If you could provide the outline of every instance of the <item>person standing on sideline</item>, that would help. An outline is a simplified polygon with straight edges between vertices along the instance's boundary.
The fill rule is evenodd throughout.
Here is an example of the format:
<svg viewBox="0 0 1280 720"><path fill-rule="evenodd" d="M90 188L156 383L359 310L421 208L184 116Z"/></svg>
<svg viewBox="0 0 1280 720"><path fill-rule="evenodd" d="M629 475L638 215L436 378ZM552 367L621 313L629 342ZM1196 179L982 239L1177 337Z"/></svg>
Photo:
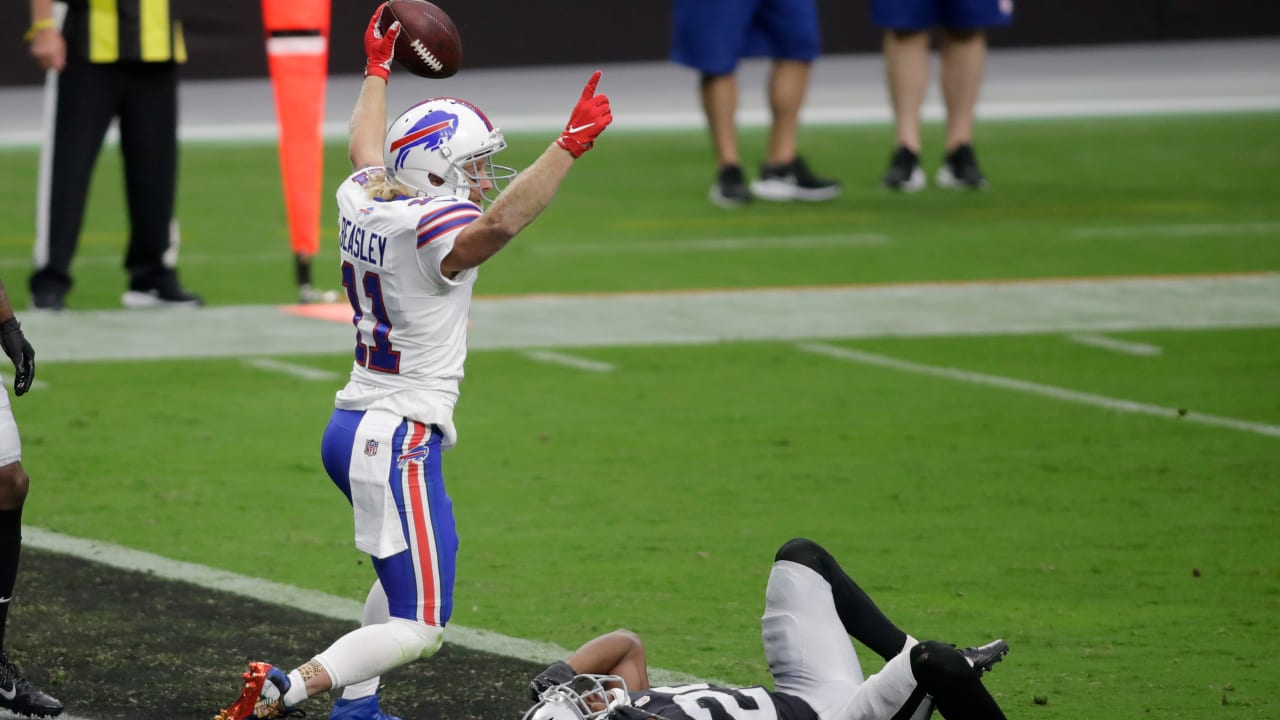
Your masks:
<svg viewBox="0 0 1280 720"><path fill-rule="evenodd" d="M838 181L816 177L798 153L799 116L809 84L811 65L821 52L816 0L675 0L673 7L673 38L671 60L700 72L699 91L717 163L717 178L710 191L710 202L728 208L746 204L756 197L773 201L825 201L839 196L841 189ZM766 156L758 179L748 185L738 151L736 117L738 98L737 67L741 58L770 57L772 62L767 91L771 119Z"/></svg>
<svg viewBox="0 0 1280 720"><path fill-rule="evenodd" d="M0 389L0 707L15 713L51 717L62 713L63 704L34 686L9 658L4 641L9 609L16 585L21 545L21 519L30 480L21 463L21 441L7 391ZM33 348L24 336L4 284L0 280L0 347L14 364L13 386L15 395L22 396L30 389L35 374L35 357Z"/></svg>
<svg viewBox="0 0 1280 720"><path fill-rule="evenodd" d="M921 145L921 109L929 81L930 28L941 26L941 86L946 112L945 157L934 178L939 186L949 188L984 189L987 184L973 149L973 131L976 107L984 71L986 48L985 28L1011 23L1014 0L871 0L872 23L884 29L883 48L888 89L894 117L897 143L882 183L893 191L916 192L924 187L927 179L920 165Z"/></svg>
<svg viewBox="0 0 1280 720"><path fill-rule="evenodd" d="M93 169L112 120L118 118L130 230L127 253L123 263L130 279L122 300L125 307L199 306L203 299L181 287L176 270L179 231L174 216L177 168L178 65L187 59L182 30L170 0L114 0L109 3L69 0L65 4L66 14L61 26L55 21L53 0L31 0L32 25L27 35L31 54L45 70L57 71L52 134L46 141L39 182L33 272L28 281L34 308L62 311L73 284L71 267L81 231Z"/></svg>
<svg viewBox="0 0 1280 720"><path fill-rule="evenodd" d="M473 104L454 98L432 98L410 107L390 124L386 123L387 84L399 23L394 21L383 35L378 29L385 2L374 14L365 33L366 74L350 123L349 152L353 170L337 190L341 276L356 327L354 362L349 382L339 393L320 447L324 468L352 506L356 548L370 555L377 577L367 597L361 627L338 639L327 649L288 673L266 662L250 663L239 699L216 716L221 720L283 716L308 697L335 688L344 689L329 715L332 720L388 720L379 703L379 679L384 672L438 651L451 613L458 541L450 497L446 491L441 454L458 440L452 417L464 371L469 310L478 267L506 246L548 206L571 169L613 119L608 97L595 91L602 73L594 72L577 101L562 134L521 174L492 161L507 146L502 132Z"/></svg>

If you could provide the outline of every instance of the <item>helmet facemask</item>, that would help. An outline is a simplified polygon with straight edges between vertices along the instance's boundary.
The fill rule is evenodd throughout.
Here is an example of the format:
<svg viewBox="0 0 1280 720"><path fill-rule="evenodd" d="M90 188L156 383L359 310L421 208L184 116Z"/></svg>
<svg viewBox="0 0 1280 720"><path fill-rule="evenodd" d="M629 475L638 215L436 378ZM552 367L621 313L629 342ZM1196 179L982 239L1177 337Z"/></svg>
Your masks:
<svg viewBox="0 0 1280 720"><path fill-rule="evenodd" d="M546 689L539 695L539 702L525 713L523 720L604 720L611 709L619 705L629 705L630 701L625 682L620 676L581 674L574 677L572 681Z"/></svg>

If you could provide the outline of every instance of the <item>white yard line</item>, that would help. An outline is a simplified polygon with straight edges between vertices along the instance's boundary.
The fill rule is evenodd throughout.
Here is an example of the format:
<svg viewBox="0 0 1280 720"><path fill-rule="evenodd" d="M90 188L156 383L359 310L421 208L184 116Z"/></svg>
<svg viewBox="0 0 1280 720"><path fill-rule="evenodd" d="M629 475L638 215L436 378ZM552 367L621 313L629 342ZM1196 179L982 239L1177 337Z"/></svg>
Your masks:
<svg viewBox="0 0 1280 720"><path fill-rule="evenodd" d="M584 371L600 373L611 373L617 368L612 364L588 359L557 352L540 350L530 350L523 352L524 356L539 362L558 365Z"/></svg>
<svg viewBox="0 0 1280 720"><path fill-rule="evenodd" d="M1125 354L1144 356L1153 356L1162 354L1163 348L1150 344L1119 340L1102 335L1090 334L1075 334L1067 337L1070 341L1078 344L1095 347Z"/></svg>
<svg viewBox="0 0 1280 720"><path fill-rule="evenodd" d="M213 590L304 611L323 617L359 624L362 612L362 602L192 563L179 561L110 543L73 537L37 527L23 526L23 542L28 546L69 555L124 570L147 573L162 579L180 581ZM446 642L470 649L533 662L548 663L566 658L570 651L555 644L514 638L494 632L449 624L446 631ZM662 683L706 681L659 668L650 668L650 675Z"/></svg>
<svg viewBox="0 0 1280 720"><path fill-rule="evenodd" d="M265 358L253 358L242 361L245 365L266 371L279 373L307 381L329 381L336 380L341 377L339 373L291 363Z"/></svg>
<svg viewBox="0 0 1280 720"><path fill-rule="evenodd" d="M1075 228L1070 233L1073 237L1090 239L1104 238L1149 237L1205 237L1251 235L1280 235L1280 222L1241 222L1239 223L1202 223L1108 226Z"/></svg>
<svg viewBox="0 0 1280 720"><path fill-rule="evenodd" d="M1137 402L1001 376L967 371L949 367L928 365L877 354L820 343L800 343L795 346L800 350L841 360L974 384L1004 389L1122 412L1154 416L1172 420L1215 426L1272 437L1280 437L1280 426L1248 421Z"/></svg>

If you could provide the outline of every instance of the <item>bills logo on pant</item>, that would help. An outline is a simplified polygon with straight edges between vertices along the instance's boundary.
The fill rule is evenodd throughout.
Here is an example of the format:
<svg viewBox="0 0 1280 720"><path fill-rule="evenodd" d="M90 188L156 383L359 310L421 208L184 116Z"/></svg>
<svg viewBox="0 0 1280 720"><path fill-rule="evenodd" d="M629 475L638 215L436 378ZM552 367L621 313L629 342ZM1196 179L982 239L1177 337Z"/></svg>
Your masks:
<svg viewBox="0 0 1280 720"><path fill-rule="evenodd" d="M411 462L421 465L425 462L429 454L429 448L425 445L420 445L399 456L397 460L397 464L398 468L403 469Z"/></svg>

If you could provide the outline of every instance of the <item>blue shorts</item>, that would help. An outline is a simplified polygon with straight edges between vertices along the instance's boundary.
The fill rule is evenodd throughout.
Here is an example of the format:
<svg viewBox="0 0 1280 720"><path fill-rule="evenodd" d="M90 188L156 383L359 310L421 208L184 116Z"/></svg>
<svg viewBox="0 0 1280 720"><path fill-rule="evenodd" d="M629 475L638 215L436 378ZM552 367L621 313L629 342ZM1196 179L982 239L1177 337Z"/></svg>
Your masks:
<svg viewBox="0 0 1280 720"><path fill-rule="evenodd" d="M820 54L820 38L816 0L673 0L673 34L671 58L674 62L696 69L707 75L732 74L741 58L762 57L810 62Z"/></svg>
<svg viewBox="0 0 1280 720"><path fill-rule="evenodd" d="M874 24L882 28L892 30L923 30L938 26L953 29L974 29L1011 24L1013 12L1013 0L871 0L871 17Z"/></svg>

